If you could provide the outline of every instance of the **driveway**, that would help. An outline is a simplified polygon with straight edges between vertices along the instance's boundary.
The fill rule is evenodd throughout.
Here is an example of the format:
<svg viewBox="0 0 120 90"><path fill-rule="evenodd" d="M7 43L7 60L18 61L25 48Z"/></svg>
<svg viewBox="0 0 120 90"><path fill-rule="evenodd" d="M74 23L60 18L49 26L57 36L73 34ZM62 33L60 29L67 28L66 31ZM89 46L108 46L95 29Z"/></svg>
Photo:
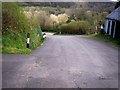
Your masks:
<svg viewBox="0 0 120 90"><path fill-rule="evenodd" d="M33 50L32 54L25 55L23 54L3 54L2 57L3 62L2 63L2 72L3 78L2 84L3 82L3 88L117 88L118 86L118 48L115 47L105 42L98 40L97 39L83 36L73 35L75 36L69 35L49 35L42 45L38 48L34 50Z"/></svg>

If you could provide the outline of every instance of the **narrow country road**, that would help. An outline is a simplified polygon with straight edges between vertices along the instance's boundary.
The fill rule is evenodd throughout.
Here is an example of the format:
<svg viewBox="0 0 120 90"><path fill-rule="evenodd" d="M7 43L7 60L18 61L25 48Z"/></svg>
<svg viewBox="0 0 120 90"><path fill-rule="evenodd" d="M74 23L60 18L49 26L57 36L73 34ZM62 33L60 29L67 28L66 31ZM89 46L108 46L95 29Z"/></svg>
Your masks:
<svg viewBox="0 0 120 90"><path fill-rule="evenodd" d="M38 48L34 50L32 54L28 55L20 54L3 54L2 57L3 61L2 66L2 71L3 79L2 83L3 88L117 88L118 86L118 48L115 47L102 41L92 38L83 36L79 36L75 35L74 36L70 35L66 36L62 35L61 36L57 35L53 35L53 36L49 35L43 44Z"/></svg>

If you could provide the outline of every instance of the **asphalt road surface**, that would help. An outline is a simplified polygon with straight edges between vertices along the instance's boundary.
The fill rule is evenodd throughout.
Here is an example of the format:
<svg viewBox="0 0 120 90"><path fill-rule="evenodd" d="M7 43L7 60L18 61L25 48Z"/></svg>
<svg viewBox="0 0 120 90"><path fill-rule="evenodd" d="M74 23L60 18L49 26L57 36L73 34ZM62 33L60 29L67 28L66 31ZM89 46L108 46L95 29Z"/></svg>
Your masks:
<svg viewBox="0 0 120 90"><path fill-rule="evenodd" d="M118 86L118 48L115 47L107 43L93 38L83 36L79 36L75 35L73 36L67 35L69 36L61 35L62 36L56 35L49 35L42 45L38 48L34 50L33 50L32 54L27 55L21 54L3 54L2 57L2 76L2 84L3 88L117 88Z"/></svg>

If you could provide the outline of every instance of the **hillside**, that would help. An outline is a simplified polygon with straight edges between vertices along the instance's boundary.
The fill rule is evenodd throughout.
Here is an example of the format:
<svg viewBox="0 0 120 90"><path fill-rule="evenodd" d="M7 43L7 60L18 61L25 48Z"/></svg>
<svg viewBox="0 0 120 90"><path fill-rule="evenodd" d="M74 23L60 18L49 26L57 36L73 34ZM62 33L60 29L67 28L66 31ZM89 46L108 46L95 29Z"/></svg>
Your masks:
<svg viewBox="0 0 120 90"><path fill-rule="evenodd" d="M31 51L31 49L38 47L42 41L41 38L42 40L41 32L41 28L36 24L34 19L31 20L29 24L29 22L23 11L24 10L15 3L10 3L10 2L8 3L2 3L2 52L5 53L30 53ZM26 43L27 33L30 33L30 48L26 48Z"/></svg>
<svg viewBox="0 0 120 90"><path fill-rule="evenodd" d="M45 31L50 31L59 32L64 31L63 28L69 30L67 29L71 27L70 25L73 24L72 26L74 26L71 28L77 29L77 31L74 30L76 32L82 32L91 33L95 32L95 29L98 25L100 21L104 24L105 18L106 15L113 10L116 3L114 2L81 2L77 3L79 2L28 2L26 3L19 3L20 6L24 8L25 13L30 17L30 15L36 16L39 19L37 19L40 24L42 30ZM82 31L80 29L81 25L85 25L80 22L86 22L86 25L84 26L83 27L87 28L86 29ZM79 29L77 26L78 22L80 24ZM77 22L72 22L72 21L76 21ZM88 24L89 28L87 26ZM75 33L73 31L71 32ZM29 12L29 16L28 14ZM81 34L83 33L79 33Z"/></svg>
<svg viewBox="0 0 120 90"><path fill-rule="evenodd" d="M103 10L109 7L111 7L115 6L116 3L114 2L28 2L24 3L18 3L19 5L24 6L33 6L48 7L56 7L67 8L79 6L80 7L88 8L89 9L98 11L99 10Z"/></svg>

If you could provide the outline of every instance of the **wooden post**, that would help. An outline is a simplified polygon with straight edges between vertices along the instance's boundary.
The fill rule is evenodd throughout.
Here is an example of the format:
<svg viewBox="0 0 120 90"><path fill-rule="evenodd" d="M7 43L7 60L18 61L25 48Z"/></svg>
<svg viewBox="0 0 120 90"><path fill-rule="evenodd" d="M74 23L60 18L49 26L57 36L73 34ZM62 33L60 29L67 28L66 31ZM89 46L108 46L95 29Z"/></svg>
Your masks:
<svg viewBox="0 0 120 90"><path fill-rule="evenodd" d="M26 45L28 49L30 45L29 46L30 42L30 33L27 33L27 45Z"/></svg>

